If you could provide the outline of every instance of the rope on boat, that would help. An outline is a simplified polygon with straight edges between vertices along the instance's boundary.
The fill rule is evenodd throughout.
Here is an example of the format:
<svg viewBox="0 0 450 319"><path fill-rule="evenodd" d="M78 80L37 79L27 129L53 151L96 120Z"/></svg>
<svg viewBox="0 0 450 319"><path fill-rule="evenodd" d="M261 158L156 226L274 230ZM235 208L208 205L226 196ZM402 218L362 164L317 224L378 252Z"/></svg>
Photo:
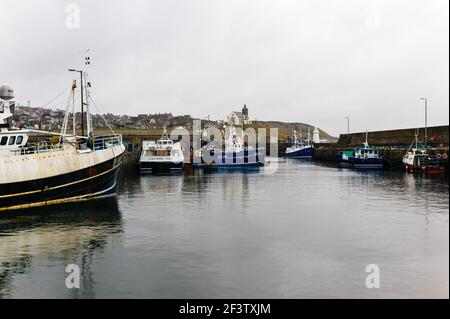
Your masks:
<svg viewBox="0 0 450 319"><path fill-rule="evenodd" d="M94 106L97 110L105 123L114 136L118 136L117 135L107 121L104 116L102 112L101 111L100 106L97 105L94 101L90 95L89 94L89 99L90 99ZM92 90L91 92L93 92L96 97L96 99L100 101L98 97L95 92L95 91Z"/></svg>
<svg viewBox="0 0 450 319"><path fill-rule="evenodd" d="M44 104L43 108L44 107L47 107L48 106L63 94L69 89L66 86L62 91L48 102L49 103Z"/></svg>

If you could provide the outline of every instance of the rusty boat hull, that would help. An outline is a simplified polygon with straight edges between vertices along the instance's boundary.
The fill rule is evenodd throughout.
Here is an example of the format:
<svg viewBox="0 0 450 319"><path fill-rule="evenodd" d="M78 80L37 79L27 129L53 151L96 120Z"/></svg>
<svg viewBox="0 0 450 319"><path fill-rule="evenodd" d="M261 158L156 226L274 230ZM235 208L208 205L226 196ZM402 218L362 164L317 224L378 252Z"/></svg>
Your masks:
<svg viewBox="0 0 450 319"><path fill-rule="evenodd" d="M42 175L42 178L33 178L5 183L5 180L0 180L0 213L27 208L57 204L85 200L112 195L116 193L118 175L122 162L122 157L124 150L123 146L115 150L106 150L99 156L98 152L93 152L90 154L73 154L67 158L67 154L62 154L70 164L60 165L58 170L52 167L52 159L40 159L40 174L36 174L36 169L33 176ZM66 172L61 172L64 166L68 168ZM14 166L19 169L20 164L16 163ZM58 174L50 174L56 170L59 171ZM95 155L96 159L86 160L90 157L94 157ZM33 160L29 162L36 162L36 159ZM89 162L86 166L85 162Z"/></svg>

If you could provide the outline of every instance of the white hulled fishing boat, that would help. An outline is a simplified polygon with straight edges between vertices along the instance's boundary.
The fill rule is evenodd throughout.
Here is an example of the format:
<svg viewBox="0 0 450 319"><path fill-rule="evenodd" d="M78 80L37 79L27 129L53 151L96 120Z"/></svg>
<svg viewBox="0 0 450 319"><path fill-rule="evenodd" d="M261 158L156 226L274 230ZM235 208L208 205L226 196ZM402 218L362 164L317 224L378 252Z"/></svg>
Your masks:
<svg viewBox="0 0 450 319"><path fill-rule="evenodd" d="M181 171L183 170L184 164L184 154L180 142L174 142L168 137L165 127L164 131L160 139L155 142L153 141L144 141L143 144L141 156L139 161L140 165L140 169L142 173L149 172Z"/></svg>
<svg viewBox="0 0 450 319"><path fill-rule="evenodd" d="M87 136L82 132L81 136L76 136L75 107L75 97L76 81L71 85L71 96L68 101L64 120L60 133L48 132L36 130L19 130L11 128L11 108L14 104L13 99L13 90L7 86L0 86L0 212L37 206L42 206L74 201L85 200L115 194L116 190L118 172L121 165L121 159L125 149L119 134L95 136L93 132L89 107L90 96L88 90L90 83L86 82L85 74L80 71L82 78L87 84L81 94L85 99L86 103L82 102L82 106L86 106ZM42 139L30 144L30 137L35 138L38 134ZM73 133L68 133L71 116L73 120ZM72 101L72 112L70 112L70 101Z"/></svg>

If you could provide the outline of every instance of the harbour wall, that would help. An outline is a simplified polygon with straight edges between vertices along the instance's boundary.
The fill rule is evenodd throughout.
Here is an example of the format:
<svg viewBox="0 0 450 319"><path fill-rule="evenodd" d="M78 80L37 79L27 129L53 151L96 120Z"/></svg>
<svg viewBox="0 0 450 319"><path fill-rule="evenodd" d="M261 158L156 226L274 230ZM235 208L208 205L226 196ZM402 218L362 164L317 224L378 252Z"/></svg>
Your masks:
<svg viewBox="0 0 450 319"><path fill-rule="evenodd" d="M413 128L379 131L374 131L368 132L368 143L372 146L383 146L404 147L408 147L414 139L416 131L418 132L418 136L422 143L425 143L425 130L424 126L419 128ZM436 148L444 148L449 146L449 125L444 126L435 126L427 128L428 142L428 146ZM366 138L366 132L357 132L359 133L341 134L337 143L338 147L357 147L362 145Z"/></svg>
<svg viewBox="0 0 450 319"><path fill-rule="evenodd" d="M421 142L425 145L425 127L415 128L367 132L368 142L370 146L376 146L379 150L380 154L385 158L385 167L395 169L403 169L402 158L413 141L417 132ZM316 144L316 150L313 158L314 160L330 162L338 162L338 152L348 150L361 146L366 139L366 132L357 132L359 133L341 134L337 143L329 144L323 143ZM448 154L449 150L449 125L445 126L436 126L427 128L429 153L432 155L441 154Z"/></svg>

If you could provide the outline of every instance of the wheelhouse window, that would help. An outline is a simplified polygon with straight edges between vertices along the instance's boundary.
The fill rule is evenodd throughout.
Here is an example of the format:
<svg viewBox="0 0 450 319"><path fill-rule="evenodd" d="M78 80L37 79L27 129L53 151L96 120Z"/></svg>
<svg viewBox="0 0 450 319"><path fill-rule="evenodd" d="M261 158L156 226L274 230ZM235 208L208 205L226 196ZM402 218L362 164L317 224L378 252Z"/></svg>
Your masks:
<svg viewBox="0 0 450 319"><path fill-rule="evenodd" d="M9 137L4 136L1 138L0 145L1 145L3 146L7 144L8 138Z"/></svg>
<svg viewBox="0 0 450 319"><path fill-rule="evenodd" d="M10 145L14 145L14 144L16 140L16 136L10 136L9 141L8 145L9 144Z"/></svg>
<svg viewBox="0 0 450 319"><path fill-rule="evenodd" d="M21 136L18 136L16 141L16 145L18 145L22 144L23 140L23 136L19 135Z"/></svg>

